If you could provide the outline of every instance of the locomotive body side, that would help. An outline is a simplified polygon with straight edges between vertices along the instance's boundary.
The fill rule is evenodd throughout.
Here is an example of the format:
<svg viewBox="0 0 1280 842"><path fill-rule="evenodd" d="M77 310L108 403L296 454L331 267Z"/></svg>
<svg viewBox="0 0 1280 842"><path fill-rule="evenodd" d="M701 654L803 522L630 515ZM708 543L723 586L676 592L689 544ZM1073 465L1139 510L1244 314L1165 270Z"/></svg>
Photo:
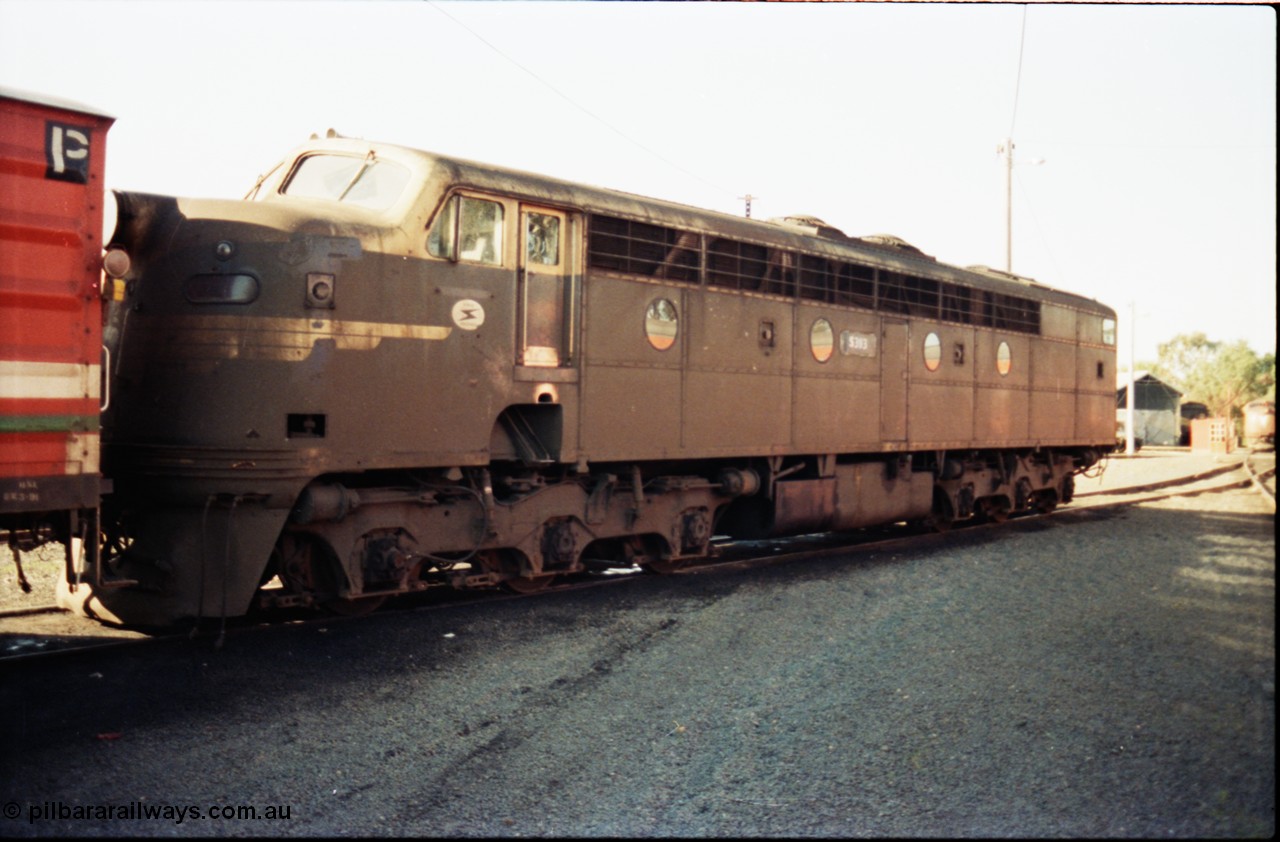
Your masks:
<svg viewBox="0 0 1280 842"><path fill-rule="evenodd" d="M1020 279L944 266L912 249L759 222L395 147L331 138L299 148L241 203L121 195L116 241L134 257L128 296L113 312L107 333L117 359L113 406L104 419L104 459L115 484L105 528L113 568L139 585L93 594L93 613L135 624L247 611L254 601L361 609L389 595L440 585L540 588L557 575L604 563L668 570L709 553L713 533L752 538L929 518L938 524L1069 501L1072 474L1097 462L1112 438L1108 384L1114 379L1114 313L1101 305Z"/></svg>
<svg viewBox="0 0 1280 842"><path fill-rule="evenodd" d="M30 549L51 539L68 545L84 529L94 530L102 482L99 463L99 420L102 347L101 258L106 134L114 119L83 105L0 88L0 535L15 549Z"/></svg>

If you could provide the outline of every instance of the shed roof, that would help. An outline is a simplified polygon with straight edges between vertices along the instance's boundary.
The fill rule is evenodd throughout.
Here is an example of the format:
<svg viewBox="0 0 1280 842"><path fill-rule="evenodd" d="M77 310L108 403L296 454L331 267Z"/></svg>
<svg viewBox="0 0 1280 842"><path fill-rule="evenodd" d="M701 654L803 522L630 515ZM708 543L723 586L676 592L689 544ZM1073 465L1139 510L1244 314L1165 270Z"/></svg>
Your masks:
<svg viewBox="0 0 1280 842"><path fill-rule="evenodd" d="M1147 370L1135 370L1134 375L1134 382L1146 384L1148 388L1154 385L1163 387L1170 392L1181 396L1183 393L1157 377ZM1121 391L1127 388L1130 373L1126 370L1117 371L1117 392Z"/></svg>

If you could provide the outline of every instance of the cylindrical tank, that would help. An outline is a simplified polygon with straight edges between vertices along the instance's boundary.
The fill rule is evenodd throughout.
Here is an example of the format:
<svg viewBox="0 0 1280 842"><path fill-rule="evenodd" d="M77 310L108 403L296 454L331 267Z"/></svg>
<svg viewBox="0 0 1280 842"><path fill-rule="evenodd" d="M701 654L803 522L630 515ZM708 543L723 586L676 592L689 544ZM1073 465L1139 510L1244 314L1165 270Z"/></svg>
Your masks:
<svg viewBox="0 0 1280 842"><path fill-rule="evenodd" d="M1251 446L1261 443L1274 443L1275 423L1275 402L1264 400L1256 400L1247 404L1244 408L1244 433L1246 440Z"/></svg>

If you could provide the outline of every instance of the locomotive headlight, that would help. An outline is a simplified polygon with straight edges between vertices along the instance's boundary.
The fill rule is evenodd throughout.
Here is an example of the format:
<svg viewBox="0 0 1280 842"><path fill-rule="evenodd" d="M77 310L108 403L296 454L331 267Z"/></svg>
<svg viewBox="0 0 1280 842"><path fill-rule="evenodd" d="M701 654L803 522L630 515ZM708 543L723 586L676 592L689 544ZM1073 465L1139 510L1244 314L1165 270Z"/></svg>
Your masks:
<svg viewBox="0 0 1280 842"><path fill-rule="evenodd" d="M246 304L255 300L259 293L259 282L253 275L241 273L237 274L205 274L193 276L186 281L185 294L188 301L195 304Z"/></svg>

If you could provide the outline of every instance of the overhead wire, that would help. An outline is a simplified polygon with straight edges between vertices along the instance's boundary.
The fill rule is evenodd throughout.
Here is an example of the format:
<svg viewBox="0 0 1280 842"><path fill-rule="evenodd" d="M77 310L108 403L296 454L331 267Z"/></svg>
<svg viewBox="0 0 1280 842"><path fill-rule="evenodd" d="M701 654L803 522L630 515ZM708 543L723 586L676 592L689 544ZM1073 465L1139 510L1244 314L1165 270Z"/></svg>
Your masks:
<svg viewBox="0 0 1280 842"><path fill-rule="evenodd" d="M1051 263L1061 276L1062 272L1031 204L1024 185L1012 167L1013 146L1012 141L1016 124L1020 95L1020 90L1025 51L1025 40L1028 5L1024 3L1020 28L1019 49L1017 68L1015 76L1015 87L1008 135L1010 148L1005 153L1010 156L1010 171L1017 184L1021 196Z"/></svg>
<svg viewBox="0 0 1280 842"><path fill-rule="evenodd" d="M1012 112L1008 137L1013 138L1018 108L1025 42L1025 37L1027 14L1027 5L1023 4L1018 61L1015 83L1015 87Z"/></svg>
<svg viewBox="0 0 1280 842"><path fill-rule="evenodd" d="M658 161L727 195L732 196L734 192L691 171L671 160L637 140L578 102L525 65L513 58L472 28L447 11L434 0L422 0L428 5L460 27L503 59L514 66L559 97L571 106Z"/></svg>

